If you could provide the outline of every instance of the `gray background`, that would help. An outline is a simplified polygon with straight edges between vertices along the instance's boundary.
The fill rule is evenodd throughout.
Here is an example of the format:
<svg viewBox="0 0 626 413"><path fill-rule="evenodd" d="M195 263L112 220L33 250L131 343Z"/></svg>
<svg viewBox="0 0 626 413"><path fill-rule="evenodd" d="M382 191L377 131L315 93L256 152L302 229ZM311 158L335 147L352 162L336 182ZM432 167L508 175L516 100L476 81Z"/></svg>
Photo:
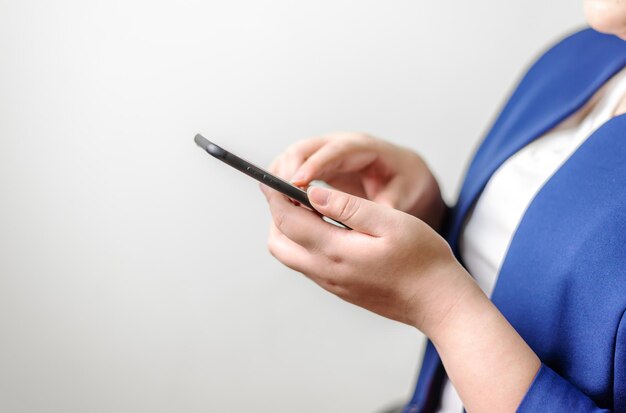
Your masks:
<svg viewBox="0 0 626 413"><path fill-rule="evenodd" d="M573 0L376 1L370 0L266 1L0 1L0 412L371 412L409 396L424 340L417 331L344 303L272 260L264 246L269 218L263 197L254 183L208 158L191 141L197 131L261 164L266 164L294 140L336 130L363 130L411 147L424 155L441 181L447 200L453 200L471 152L524 68L544 47L583 24L582 5Z"/></svg>

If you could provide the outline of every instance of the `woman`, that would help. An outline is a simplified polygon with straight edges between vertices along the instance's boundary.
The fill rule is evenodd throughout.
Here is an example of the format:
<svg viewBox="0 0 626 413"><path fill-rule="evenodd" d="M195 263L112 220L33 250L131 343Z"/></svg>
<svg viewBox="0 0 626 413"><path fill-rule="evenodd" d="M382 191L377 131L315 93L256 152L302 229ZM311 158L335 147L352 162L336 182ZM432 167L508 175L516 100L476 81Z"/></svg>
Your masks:
<svg viewBox="0 0 626 413"><path fill-rule="evenodd" d="M626 411L626 115L626 22L626 0L585 0L586 15L593 29L576 33L551 49L530 69L474 157L456 206L449 210L441 199L439 187L423 160L411 151L362 134L337 134L301 141L290 148L272 164L272 171L302 187L319 178L340 189L308 188L309 199L318 211L351 227L353 232L320 223L315 214L293 205L281 195L263 187L273 218L268 247L277 259L343 299L382 315L416 327L429 338L415 394L405 411L474 412L561 412Z"/></svg>

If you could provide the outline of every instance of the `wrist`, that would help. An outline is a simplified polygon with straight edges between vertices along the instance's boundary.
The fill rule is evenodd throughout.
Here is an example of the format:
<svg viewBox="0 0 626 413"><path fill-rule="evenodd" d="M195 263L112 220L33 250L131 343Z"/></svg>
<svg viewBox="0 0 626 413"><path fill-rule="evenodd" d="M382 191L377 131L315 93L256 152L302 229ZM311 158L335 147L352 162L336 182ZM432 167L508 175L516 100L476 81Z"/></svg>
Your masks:
<svg viewBox="0 0 626 413"><path fill-rule="evenodd" d="M460 396L467 411L515 411L519 405L541 365L539 358L478 286L475 282L464 285L464 291L456 296L454 303L447 308L444 316L440 318L436 324L430 325L426 333L434 345L441 358L447 374ZM485 399L484 394L490 394L489 398Z"/></svg>
<svg viewBox="0 0 626 413"><path fill-rule="evenodd" d="M445 339L449 330L454 328L469 314L479 311L486 305L492 304L475 281L455 259L452 263L440 269L440 273L434 280L437 288L432 290L428 300L424 304L423 309L419 311L423 316L416 318L417 322L413 324L435 343Z"/></svg>
<svg viewBox="0 0 626 413"><path fill-rule="evenodd" d="M480 325L489 324L500 315L497 309L472 278L471 284L458 294L457 298L448 308L445 314L434 327L429 330L429 337L433 343L438 348L451 346L454 347L458 344L458 333L468 328L480 330Z"/></svg>

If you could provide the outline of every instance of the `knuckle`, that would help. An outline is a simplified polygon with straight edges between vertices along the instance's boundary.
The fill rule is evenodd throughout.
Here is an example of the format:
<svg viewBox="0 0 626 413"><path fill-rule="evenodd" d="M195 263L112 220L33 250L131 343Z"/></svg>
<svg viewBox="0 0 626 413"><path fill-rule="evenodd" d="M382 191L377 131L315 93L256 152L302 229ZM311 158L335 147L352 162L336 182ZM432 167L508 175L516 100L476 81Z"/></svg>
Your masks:
<svg viewBox="0 0 626 413"><path fill-rule="evenodd" d="M285 154L289 156L300 157L304 156L303 155L304 149L307 145L313 138L309 138L311 139L304 139L294 143L288 146L285 151Z"/></svg>
<svg viewBox="0 0 626 413"><path fill-rule="evenodd" d="M325 255L325 251L324 244L321 240L317 239L318 240L310 240L304 245L307 250L312 254Z"/></svg>
<svg viewBox="0 0 626 413"><path fill-rule="evenodd" d="M319 280L319 285L326 290L336 295L341 296L340 292L341 290L341 286L335 282L334 281L326 280Z"/></svg>
<svg viewBox="0 0 626 413"><path fill-rule="evenodd" d="M329 146L332 150L333 153L342 153L348 150L349 148L352 144L349 140L343 139L339 139L341 140L336 140L330 143Z"/></svg>
<svg viewBox="0 0 626 413"><path fill-rule="evenodd" d="M343 257L338 254L328 254L328 257L331 262L335 265L341 265L344 261Z"/></svg>
<svg viewBox="0 0 626 413"><path fill-rule="evenodd" d="M327 271L322 271L315 274L316 282L322 286L337 285L338 281L337 280L336 281L334 276Z"/></svg>
<svg viewBox="0 0 626 413"><path fill-rule="evenodd" d="M285 150L284 155L291 158L294 157L299 157L301 152L300 147L300 145L296 144L290 146Z"/></svg>
<svg viewBox="0 0 626 413"><path fill-rule="evenodd" d="M356 133L352 135L352 139L356 142L361 144L369 142L373 140L373 139L370 135L363 133Z"/></svg>
<svg viewBox="0 0 626 413"><path fill-rule="evenodd" d="M343 137L346 142L354 143L353 144L365 143L370 141L373 139L371 135L361 132L351 132L346 134Z"/></svg>
<svg viewBox="0 0 626 413"><path fill-rule="evenodd" d="M286 215L284 212L279 212L274 215L274 222L276 227L279 231L283 232L282 229L284 229L287 220Z"/></svg>
<svg viewBox="0 0 626 413"><path fill-rule="evenodd" d="M338 212L338 216L339 220L343 220L348 221L352 219L358 212L360 208L360 204L355 197L343 197L339 202L338 209L337 207Z"/></svg>

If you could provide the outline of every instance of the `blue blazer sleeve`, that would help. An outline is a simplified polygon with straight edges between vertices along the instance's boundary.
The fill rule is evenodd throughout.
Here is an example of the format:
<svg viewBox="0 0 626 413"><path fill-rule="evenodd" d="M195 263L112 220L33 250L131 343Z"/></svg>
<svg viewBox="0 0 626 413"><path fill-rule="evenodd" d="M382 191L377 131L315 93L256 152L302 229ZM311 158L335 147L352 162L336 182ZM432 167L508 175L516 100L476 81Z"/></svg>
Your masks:
<svg viewBox="0 0 626 413"><path fill-rule="evenodd" d="M577 413L606 412L610 412L610 410L600 408L585 394L544 364L542 364L540 369L518 409L518 413L561 412Z"/></svg>
<svg viewBox="0 0 626 413"><path fill-rule="evenodd" d="M613 396L614 411L601 408L586 394L546 365L542 364L533 382L527 392L518 409L518 413L561 412L577 413L616 412L622 412L626 410L626 311L619 326L615 343L614 383Z"/></svg>

